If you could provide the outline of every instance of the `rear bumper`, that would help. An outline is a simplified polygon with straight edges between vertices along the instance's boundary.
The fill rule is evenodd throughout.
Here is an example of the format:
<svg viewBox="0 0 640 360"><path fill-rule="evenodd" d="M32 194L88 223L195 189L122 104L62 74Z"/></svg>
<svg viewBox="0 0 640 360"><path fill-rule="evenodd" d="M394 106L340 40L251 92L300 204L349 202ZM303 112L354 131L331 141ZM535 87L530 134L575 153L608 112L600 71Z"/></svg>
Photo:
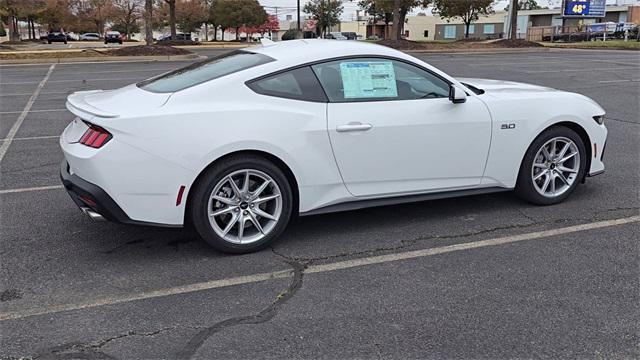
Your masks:
<svg viewBox="0 0 640 360"><path fill-rule="evenodd" d="M68 161L63 160L61 164L60 175L63 185L72 199L80 209L94 219L103 218L109 221L127 224L169 227L182 227L177 226L132 220L104 190L98 186L87 181L74 174L70 174Z"/></svg>

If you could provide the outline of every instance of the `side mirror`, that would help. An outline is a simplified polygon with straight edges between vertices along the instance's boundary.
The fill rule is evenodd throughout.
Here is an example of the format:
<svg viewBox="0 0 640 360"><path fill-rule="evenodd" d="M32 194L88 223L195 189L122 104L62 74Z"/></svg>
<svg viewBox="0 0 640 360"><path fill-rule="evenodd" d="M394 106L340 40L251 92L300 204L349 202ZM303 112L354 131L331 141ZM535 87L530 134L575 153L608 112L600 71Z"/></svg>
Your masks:
<svg viewBox="0 0 640 360"><path fill-rule="evenodd" d="M467 96L465 90L455 85L451 85L449 93L449 100L453 103L455 104L467 102L466 101Z"/></svg>

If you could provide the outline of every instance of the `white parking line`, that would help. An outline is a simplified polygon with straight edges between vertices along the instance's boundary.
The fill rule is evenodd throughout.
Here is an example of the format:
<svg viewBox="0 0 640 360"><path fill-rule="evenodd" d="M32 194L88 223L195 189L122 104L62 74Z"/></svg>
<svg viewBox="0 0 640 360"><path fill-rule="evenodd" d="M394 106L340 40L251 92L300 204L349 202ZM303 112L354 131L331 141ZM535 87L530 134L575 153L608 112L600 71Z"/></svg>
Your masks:
<svg viewBox="0 0 640 360"><path fill-rule="evenodd" d="M103 64L105 65L117 63L140 63L173 62L191 62L201 60L205 58L200 57L199 58L189 59L178 59L156 60L143 59L137 60L124 60L102 61L71 62L65 63L52 62L46 63L36 63L28 64L30 63L14 64L0 64L0 68L7 67L15 67L36 66L40 66L53 64L60 65L70 65L76 67L79 65L88 64Z"/></svg>
<svg viewBox="0 0 640 360"><path fill-rule="evenodd" d="M68 111L66 108L63 108L59 109L50 109L34 110L30 110L26 112L28 113L32 113L49 112ZM0 112L0 114L15 114L24 112L24 110L22 111L6 111Z"/></svg>
<svg viewBox="0 0 640 360"><path fill-rule="evenodd" d="M0 163L5 155L8 149L11 144L12 140L22 124L26 116L29 112L33 104L37 98L41 90L44 86L47 81L55 68L56 64L52 64L49 68L48 72L39 84L25 106L20 115L16 121L7 134L6 141L3 141L0 147Z"/></svg>
<svg viewBox="0 0 640 360"><path fill-rule="evenodd" d="M576 72L592 72L596 71L600 72L605 71L615 71L635 69L634 67L620 67L616 68L608 68L588 69L586 70L582 68L578 69L556 70L528 70L530 71L525 70L524 72L529 74L546 73L553 73Z"/></svg>
<svg viewBox="0 0 640 360"><path fill-rule="evenodd" d="M95 78L87 79L75 79L55 80L51 80L50 83L54 83L77 82L83 82L108 81L117 81L132 80L130 76L129 78L103 78L93 79ZM2 82L0 85L15 85L34 84L39 82ZM133 79L135 82L135 76Z"/></svg>
<svg viewBox="0 0 640 360"><path fill-rule="evenodd" d="M15 141L34 140L53 139L56 139L60 137L59 135L53 135L49 136L43 136L25 137L15 138L11 139L11 141ZM7 141L10 139L5 138L4 139L0 139L0 141Z"/></svg>
<svg viewBox="0 0 640 360"><path fill-rule="evenodd" d="M385 255L367 257L319 265L312 265L305 270L305 274L320 273L403 260L419 258L458 251L475 249L484 247L501 245L529 240L539 239L614 226L634 223L640 221L640 216L635 216L624 218L595 222L555 229L509 236L479 241ZM62 304L39 308L26 309L0 313L0 321L23 318L40 315L45 315L67 311L78 310L169 296L232 286L262 282L291 276L292 270L280 270L278 271L242 276L184 285L169 288L115 296L69 304Z"/></svg>
<svg viewBox="0 0 640 360"><path fill-rule="evenodd" d="M53 186L48 186L34 187L26 188L10 189L0 190L0 195L2 194L19 193L24 192L39 191L50 190L61 189L64 187L61 185L55 185Z"/></svg>
<svg viewBox="0 0 640 360"><path fill-rule="evenodd" d="M607 80L597 81L600 83L615 83L632 82L636 82L640 81L640 80L630 79L622 79L618 80Z"/></svg>
<svg viewBox="0 0 640 360"><path fill-rule="evenodd" d="M149 69L139 69L121 70L101 71L79 72L74 71L72 72L64 72L59 70L56 74L59 75L71 74L75 75L82 74L97 74L106 73L110 74L113 73L144 72L167 71L173 70L175 68L173 67L167 67L169 68Z"/></svg>

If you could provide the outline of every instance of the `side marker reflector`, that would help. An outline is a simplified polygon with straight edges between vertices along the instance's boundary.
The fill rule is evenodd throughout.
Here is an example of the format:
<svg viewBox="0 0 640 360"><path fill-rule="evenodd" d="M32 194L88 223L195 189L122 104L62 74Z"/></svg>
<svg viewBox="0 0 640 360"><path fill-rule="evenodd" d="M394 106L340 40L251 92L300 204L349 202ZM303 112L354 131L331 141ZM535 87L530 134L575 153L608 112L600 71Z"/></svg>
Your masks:
<svg viewBox="0 0 640 360"><path fill-rule="evenodd" d="M178 206L181 204L183 195L184 194L185 186L183 185L181 186L180 187L177 196L176 202L176 206Z"/></svg>

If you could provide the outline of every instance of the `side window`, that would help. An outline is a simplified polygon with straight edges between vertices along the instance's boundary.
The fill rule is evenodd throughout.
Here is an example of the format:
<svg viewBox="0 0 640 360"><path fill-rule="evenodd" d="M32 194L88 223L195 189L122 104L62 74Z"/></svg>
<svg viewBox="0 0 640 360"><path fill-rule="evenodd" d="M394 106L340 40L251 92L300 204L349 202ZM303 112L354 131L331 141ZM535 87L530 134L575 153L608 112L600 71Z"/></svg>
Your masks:
<svg viewBox="0 0 640 360"><path fill-rule="evenodd" d="M401 61L375 58L358 58L328 62L312 66L330 102L380 101L385 100L406 100L449 97L449 83L437 76L427 71Z"/></svg>
<svg viewBox="0 0 640 360"><path fill-rule="evenodd" d="M247 86L257 93L270 96L299 100L317 102L326 102L327 100L312 70L308 66L296 69L248 82Z"/></svg>

